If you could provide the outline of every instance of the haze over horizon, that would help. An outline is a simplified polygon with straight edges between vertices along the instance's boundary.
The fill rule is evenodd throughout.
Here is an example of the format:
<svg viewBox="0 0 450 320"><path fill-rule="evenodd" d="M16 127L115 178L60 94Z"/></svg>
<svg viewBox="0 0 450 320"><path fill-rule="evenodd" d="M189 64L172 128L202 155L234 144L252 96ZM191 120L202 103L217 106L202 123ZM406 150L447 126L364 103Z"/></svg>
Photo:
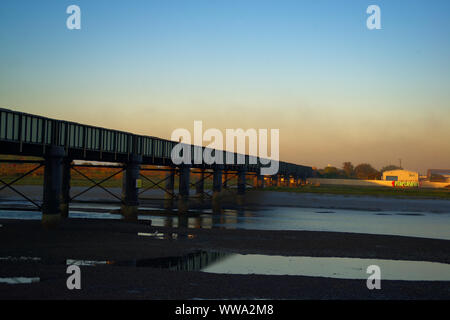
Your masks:
<svg viewBox="0 0 450 320"><path fill-rule="evenodd" d="M205 128L257 128L280 129L280 160L322 168L329 164L341 168L343 162L369 163L378 169L389 164L397 164L400 157L404 168L425 173L428 168L450 169L450 34L450 1L366 1L362 0L330 1L267 0L229 1L212 0L184 1L179 0L114 2L104 0L90 1L23 1L2 0L0 8L0 107L51 117L166 138L177 128L193 129L193 120L202 120ZM80 5L82 15L82 30L66 29L66 7L72 4ZM381 7L382 30L368 30L366 8L373 3Z"/></svg>

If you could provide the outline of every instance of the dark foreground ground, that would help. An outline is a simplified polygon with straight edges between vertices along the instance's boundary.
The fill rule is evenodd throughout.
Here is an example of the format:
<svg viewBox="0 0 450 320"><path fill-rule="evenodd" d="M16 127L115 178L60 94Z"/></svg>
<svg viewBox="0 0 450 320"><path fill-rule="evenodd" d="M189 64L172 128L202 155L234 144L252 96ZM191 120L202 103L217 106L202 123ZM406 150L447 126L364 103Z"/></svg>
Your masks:
<svg viewBox="0 0 450 320"><path fill-rule="evenodd" d="M270 299L450 299L450 287L448 282L383 281L381 290L367 290L366 280L347 280L293 276L241 275L210 274L196 271L173 271L148 267L102 266L81 266L82 290L68 290L66 286L67 273L64 263L47 263L51 261L65 261L65 259L106 260L118 261L183 255L201 249L219 250L228 252L302 256L323 256L420 260L450 263L450 241L394 236L384 236L344 233L293 231L251 231L247 230L155 228L144 222L69 219L56 230L43 230L39 221L0 220L0 257L41 257L45 262L24 262L0 260L0 277L40 277L40 283L14 285L0 284L0 299L219 299L251 299L255 298ZM152 232L156 230L169 233L192 234L194 238L173 240L162 240L138 236L137 232Z"/></svg>

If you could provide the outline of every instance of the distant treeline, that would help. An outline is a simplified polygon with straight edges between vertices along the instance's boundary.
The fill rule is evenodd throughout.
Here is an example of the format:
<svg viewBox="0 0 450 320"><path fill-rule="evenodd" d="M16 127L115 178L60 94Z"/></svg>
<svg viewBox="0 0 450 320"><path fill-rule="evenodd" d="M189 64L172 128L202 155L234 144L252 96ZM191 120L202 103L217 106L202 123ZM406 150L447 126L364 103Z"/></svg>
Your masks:
<svg viewBox="0 0 450 320"><path fill-rule="evenodd" d="M380 180L384 171L401 169L403 168L393 165L388 165L384 167L379 171L370 164L366 163L359 164L355 166L350 162L344 162L341 168L337 168L332 166L328 166L322 169L315 169L315 176L322 178L335 179L352 179L375 180Z"/></svg>

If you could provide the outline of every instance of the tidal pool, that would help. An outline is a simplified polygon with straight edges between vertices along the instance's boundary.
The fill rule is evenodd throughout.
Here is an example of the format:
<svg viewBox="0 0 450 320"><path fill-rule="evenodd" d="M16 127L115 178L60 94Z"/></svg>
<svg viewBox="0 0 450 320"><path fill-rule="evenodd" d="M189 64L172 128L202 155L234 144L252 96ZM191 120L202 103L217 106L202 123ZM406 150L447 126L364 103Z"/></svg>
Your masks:
<svg viewBox="0 0 450 320"><path fill-rule="evenodd" d="M293 275L303 276L337 278L344 279L366 279L371 275L367 273L367 268L372 265L380 266L382 280L436 281L450 281L450 264L420 261L348 258L332 257L298 257L272 256L251 254L247 255L237 254L233 254L213 264L204 267L200 271L212 273L237 274Z"/></svg>

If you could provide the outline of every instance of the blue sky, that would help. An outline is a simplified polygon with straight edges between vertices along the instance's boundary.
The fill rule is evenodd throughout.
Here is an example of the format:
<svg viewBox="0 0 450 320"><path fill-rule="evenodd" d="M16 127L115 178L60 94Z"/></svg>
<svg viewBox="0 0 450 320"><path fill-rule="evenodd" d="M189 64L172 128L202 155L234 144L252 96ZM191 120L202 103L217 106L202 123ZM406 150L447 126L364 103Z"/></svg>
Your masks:
<svg viewBox="0 0 450 320"><path fill-rule="evenodd" d="M450 34L450 1L330 1L258 1L254 0L114 1L43 1L1 0L0 8L0 106L9 108L167 138L178 127L192 128L193 120L203 120L205 127L230 128L280 128L281 159L321 167L329 163L340 166L343 161L368 162L380 167L402 158L406 168L424 171L430 167L448 167L450 163L450 148L445 141L450 140ZM82 15L82 30L66 29L66 7L72 4L80 5ZM372 4L380 5L382 30L366 29L366 8Z"/></svg>

